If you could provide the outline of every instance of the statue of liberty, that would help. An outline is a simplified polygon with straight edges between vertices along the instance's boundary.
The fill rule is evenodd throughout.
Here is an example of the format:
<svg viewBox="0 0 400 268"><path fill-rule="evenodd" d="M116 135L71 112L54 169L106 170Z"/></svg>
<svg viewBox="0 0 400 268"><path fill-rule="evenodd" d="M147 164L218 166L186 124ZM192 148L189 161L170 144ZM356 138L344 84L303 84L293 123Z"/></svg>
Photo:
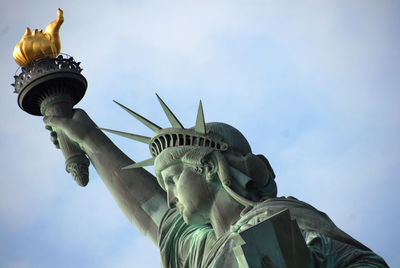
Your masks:
<svg viewBox="0 0 400 268"><path fill-rule="evenodd" d="M71 119L56 117L45 117L44 122L54 130L63 132L86 153L125 215L139 231L148 237L159 247L163 267L388 267L383 259L337 227L326 214L293 197L278 197L274 171L265 156L253 154L250 146L245 137L235 128L224 123L205 123L202 105L200 101L195 127L186 129L158 95L158 99L172 126L164 129L121 104L117 104L152 130L155 135L148 137L107 129L99 129L83 110L75 110ZM101 130L114 133L149 145L151 158L134 164ZM155 176L146 171L143 166L155 166ZM59 144L53 131L54 143Z"/></svg>

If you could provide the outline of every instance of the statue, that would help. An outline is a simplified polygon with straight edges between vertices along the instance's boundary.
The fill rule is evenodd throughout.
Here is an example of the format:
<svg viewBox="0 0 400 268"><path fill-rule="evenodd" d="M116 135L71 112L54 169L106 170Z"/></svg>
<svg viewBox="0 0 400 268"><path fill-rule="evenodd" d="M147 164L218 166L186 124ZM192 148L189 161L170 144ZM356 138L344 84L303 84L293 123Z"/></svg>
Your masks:
<svg viewBox="0 0 400 268"><path fill-rule="evenodd" d="M238 130L224 123L205 123L201 103L200 103L195 127L186 130L161 99L158 98L171 123L172 128L163 129L123 105L119 105L154 131L153 137L149 137L106 129L104 130L149 144L152 158L134 164L108 139L83 110L75 110L72 119L56 117L45 117L44 121L47 125L62 131L82 148L89 156L93 164L125 214L139 230L159 246L164 267L307 267L298 264L305 263L310 267L362 266L387 267L384 261L365 246L348 235L335 226L328 216L309 205L292 197L284 198L276 198L277 188L274 180L275 175L267 159L261 155L253 155L246 139ZM272 262L273 257L258 256L258 266L250 266L248 260L242 265L240 257L240 243L236 237L287 210L291 218L295 220L307 247L306 255L297 256L299 260L287 259L283 252L284 266ZM140 167L153 164L155 168L156 178ZM282 226L275 226L277 233Z"/></svg>
<svg viewBox="0 0 400 268"><path fill-rule="evenodd" d="M150 137L97 127L84 110L73 109L70 116L46 114L44 121L56 146L64 148L59 138L65 136L87 155L121 209L134 226L156 244L160 250L163 267L388 267L382 258L338 228L326 214L293 197L278 197L274 171L265 156L253 154L250 146L245 137L235 127L222 123L205 123L202 103L199 104L195 127L186 129L158 95L159 102L173 127L164 129L118 102L119 106L154 131L154 136ZM127 156L105 135L103 130L148 144L152 158L135 163ZM155 176L146 171L143 166L155 166Z"/></svg>

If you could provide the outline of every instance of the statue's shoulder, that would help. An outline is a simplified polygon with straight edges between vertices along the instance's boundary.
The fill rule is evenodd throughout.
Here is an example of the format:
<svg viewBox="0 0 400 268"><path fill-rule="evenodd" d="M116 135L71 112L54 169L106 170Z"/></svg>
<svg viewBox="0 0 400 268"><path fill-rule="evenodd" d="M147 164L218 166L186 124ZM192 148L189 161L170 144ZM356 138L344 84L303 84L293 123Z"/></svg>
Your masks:
<svg viewBox="0 0 400 268"><path fill-rule="evenodd" d="M232 227L234 231L239 232L247 229L261 222L266 220L274 215L287 209L290 213L290 217L295 220L300 229L301 230L307 232L314 232L320 235L334 239L357 247L366 250L370 250L365 245L356 240L336 226L332 220L328 216L328 215L309 204L290 196L286 197L271 198L259 203L254 207L243 211L240 220Z"/></svg>
<svg viewBox="0 0 400 268"><path fill-rule="evenodd" d="M266 220L272 216L284 210L288 209L290 212L292 217L296 219L302 214L297 212L300 210L309 214L316 214L323 217L327 217L326 214L319 211L310 205L293 197L278 197L276 198L270 198L258 203L255 207L246 207L241 213L241 217L239 221L233 226L234 231L239 231L250 227L256 224Z"/></svg>

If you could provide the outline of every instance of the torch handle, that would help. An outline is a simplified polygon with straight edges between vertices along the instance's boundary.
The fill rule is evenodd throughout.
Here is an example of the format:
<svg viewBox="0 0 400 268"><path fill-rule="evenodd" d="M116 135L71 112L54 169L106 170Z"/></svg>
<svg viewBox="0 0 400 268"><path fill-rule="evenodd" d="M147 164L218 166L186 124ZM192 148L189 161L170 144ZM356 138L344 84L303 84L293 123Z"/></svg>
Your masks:
<svg viewBox="0 0 400 268"><path fill-rule="evenodd" d="M81 150L77 144L72 142L62 131L56 129L59 144L65 158L66 171L71 174L76 182L81 186L87 186L89 179L89 175L88 168L90 163L84 152ZM72 100L69 96L62 94L64 95L51 96L47 98L42 102L41 107L41 111L43 115L48 116L55 116L59 117L72 118L73 111L72 109L73 107Z"/></svg>

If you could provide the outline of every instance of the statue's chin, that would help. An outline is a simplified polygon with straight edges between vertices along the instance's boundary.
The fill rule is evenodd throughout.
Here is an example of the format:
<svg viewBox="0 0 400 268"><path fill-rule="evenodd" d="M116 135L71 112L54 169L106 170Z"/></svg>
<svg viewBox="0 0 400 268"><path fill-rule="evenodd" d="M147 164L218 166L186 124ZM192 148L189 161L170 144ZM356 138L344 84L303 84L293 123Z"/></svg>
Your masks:
<svg viewBox="0 0 400 268"><path fill-rule="evenodd" d="M183 219L186 224L196 224L194 220L193 222L193 217L190 216L192 215L187 215L187 213L185 213L185 209L184 211L183 207L179 208L178 210Z"/></svg>
<svg viewBox="0 0 400 268"><path fill-rule="evenodd" d="M209 224L210 222L210 221L201 216L192 214L188 215L188 213L184 211L179 213L181 214L181 215L186 224L193 225Z"/></svg>

